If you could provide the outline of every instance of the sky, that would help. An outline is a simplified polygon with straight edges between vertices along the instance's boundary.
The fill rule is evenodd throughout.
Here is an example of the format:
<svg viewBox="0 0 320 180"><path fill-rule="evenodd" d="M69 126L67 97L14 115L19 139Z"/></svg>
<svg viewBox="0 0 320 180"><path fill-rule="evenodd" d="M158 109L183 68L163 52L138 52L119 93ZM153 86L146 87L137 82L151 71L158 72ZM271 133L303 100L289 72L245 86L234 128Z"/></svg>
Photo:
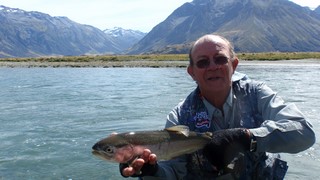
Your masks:
<svg viewBox="0 0 320 180"><path fill-rule="evenodd" d="M37 11L48 14L52 16L65 16L78 23L83 24L91 25L102 30L111 29L114 27L121 27L125 29L139 30L143 32L149 32L155 26L163 21L176 9L187 2L191 2L193 0L161 0L157 1L151 0L0 0L0 4L12 8L17 8L28 11ZM320 5L320 0L290 0L302 6L307 6L314 9Z"/></svg>

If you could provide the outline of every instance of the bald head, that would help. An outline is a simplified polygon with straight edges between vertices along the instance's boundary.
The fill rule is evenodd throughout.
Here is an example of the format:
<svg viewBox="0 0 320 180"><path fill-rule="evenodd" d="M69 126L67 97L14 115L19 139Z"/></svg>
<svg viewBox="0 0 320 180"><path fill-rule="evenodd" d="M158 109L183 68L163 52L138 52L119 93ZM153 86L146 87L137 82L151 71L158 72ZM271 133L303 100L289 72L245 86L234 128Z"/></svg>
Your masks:
<svg viewBox="0 0 320 180"><path fill-rule="evenodd" d="M231 61L233 61L235 54L233 46L230 41L229 41L225 38L221 36L212 34L208 34L199 38L192 46L189 52L189 61L190 65L193 65L193 59L192 55L195 49L197 49L198 46L205 43L210 43L214 44L218 46L221 44L225 44L228 48L229 49L229 53Z"/></svg>

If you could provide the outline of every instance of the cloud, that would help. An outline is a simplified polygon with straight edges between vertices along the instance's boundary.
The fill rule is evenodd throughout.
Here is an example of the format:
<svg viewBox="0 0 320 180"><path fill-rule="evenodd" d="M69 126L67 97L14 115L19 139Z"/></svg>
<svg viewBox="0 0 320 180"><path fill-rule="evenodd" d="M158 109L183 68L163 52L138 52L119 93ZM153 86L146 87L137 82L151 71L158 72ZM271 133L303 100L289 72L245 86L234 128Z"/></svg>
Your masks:
<svg viewBox="0 0 320 180"><path fill-rule="evenodd" d="M297 4L300 4L298 5L305 7L303 6L307 6L311 8L312 9L313 9L317 8L320 4L320 0L289 0Z"/></svg>

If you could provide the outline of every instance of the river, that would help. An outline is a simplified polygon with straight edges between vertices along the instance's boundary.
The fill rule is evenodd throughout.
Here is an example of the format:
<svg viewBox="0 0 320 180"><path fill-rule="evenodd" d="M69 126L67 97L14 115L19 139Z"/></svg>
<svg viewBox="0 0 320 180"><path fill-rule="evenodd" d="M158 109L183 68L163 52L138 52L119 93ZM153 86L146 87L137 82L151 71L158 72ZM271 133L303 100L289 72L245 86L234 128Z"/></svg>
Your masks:
<svg viewBox="0 0 320 180"><path fill-rule="evenodd" d="M122 179L118 171L118 165L101 160L91 155L91 147L98 140L114 132L122 132L135 130L160 129L164 126L167 113L193 90L195 84L186 72L185 68L0 68L0 158L0 180L27 179ZM261 62L263 63L249 62L240 63L237 71L246 73L253 79L265 81L270 87L276 91L288 102L294 102L304 113L314 127L318 140L320 129L319 113L320 77L320 64L316 61L299 61L293 62L287 61L282 63ZM320 166L320 148L317 141L314 146L303 152L296 154L282 154L283 158L288 161L289 167L286 179L318 179Z"/></svg>

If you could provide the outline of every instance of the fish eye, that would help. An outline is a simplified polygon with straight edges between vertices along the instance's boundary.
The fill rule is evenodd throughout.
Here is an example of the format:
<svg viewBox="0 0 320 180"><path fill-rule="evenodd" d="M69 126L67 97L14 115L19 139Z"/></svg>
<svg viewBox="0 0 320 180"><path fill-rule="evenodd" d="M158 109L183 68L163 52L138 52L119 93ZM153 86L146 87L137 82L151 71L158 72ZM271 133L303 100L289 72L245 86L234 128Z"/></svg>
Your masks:
<svg viewBox="0 0 320 180"><path fill-rule="evenodd" d="M114 152L113 147L108 146L107 148L106 146L105 152L108 153L113 153Z"/></svg>

